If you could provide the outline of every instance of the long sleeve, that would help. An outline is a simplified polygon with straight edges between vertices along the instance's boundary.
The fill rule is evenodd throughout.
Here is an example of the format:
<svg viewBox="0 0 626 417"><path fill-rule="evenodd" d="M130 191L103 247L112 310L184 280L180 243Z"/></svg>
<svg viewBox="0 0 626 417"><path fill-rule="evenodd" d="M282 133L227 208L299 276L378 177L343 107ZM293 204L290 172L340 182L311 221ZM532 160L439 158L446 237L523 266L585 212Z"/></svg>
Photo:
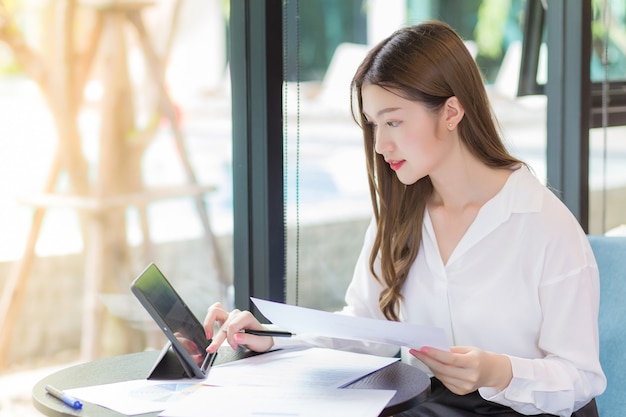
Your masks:
<svg viewBox="0 0 626 417"><path fill-rule="evenodd" d="M480 390L481 395L486 399L506 405L523 414L535 414L543 412L563 416L569 416L603 390L607 383L597 360L598 352L597 318L598 310L596 281L597 269L591 265L562 279L542 286L540 296L545 316L538 345L546 353L544 358L524 358L516 356L510 356L514 377L508 387L500 393L486 387Z"/></svg>

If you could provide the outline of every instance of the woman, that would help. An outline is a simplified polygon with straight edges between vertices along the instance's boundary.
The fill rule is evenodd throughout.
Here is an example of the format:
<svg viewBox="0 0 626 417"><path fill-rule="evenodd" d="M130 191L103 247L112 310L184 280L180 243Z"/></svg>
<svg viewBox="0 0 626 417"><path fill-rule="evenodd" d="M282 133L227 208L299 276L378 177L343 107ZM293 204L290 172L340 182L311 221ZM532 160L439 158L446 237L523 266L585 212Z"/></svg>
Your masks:
<svg viewBox="0 0 626 417"><path fill-rule="evenodd" d="M599 362L597 317L599 300L598 270L586 236L573 215L549 190L540 184L523 163L508 153L499 136L479 70L458 35L447 24L432 22L398 30L371 50L355 74L352 84L354 117L363 130L374 216L347 293L344 314L417 323L443 327L453 345L448 352L422 345L402 350L402 360L423 368L433 376L431 398L408 413L415 416L538 415L597 415L592 398L602 393L607 383ZM213 322L223 324L209 350L215 350L226 337L232 346L243 345L262 352L273 346L274 340L237 333L240 329L262 327L249 312L226 312L216 304L210 308L204 326L211 337ZM389 354L387 346L357 345L353 342L320 339L316 341L338 348Z"/></svg>

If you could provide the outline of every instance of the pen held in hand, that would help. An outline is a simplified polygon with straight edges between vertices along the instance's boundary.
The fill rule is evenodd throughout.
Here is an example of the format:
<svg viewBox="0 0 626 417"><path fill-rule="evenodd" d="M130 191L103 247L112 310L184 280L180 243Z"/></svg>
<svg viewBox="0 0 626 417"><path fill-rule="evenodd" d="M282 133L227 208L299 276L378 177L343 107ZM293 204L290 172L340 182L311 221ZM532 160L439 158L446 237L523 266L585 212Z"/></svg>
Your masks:
<svg viewBox="0 0 626 417"><path fill-rule="evenodd" d="M291 337L295 335L290 332L286 331L272 330L261 330L245 329L244 328L243 333L248 334L259 336L276 337Z"/></svg>
<svg viewBox="0 0 626 417"><path fill-rule="evenodd" d="M75 409L82 409L83 404L77 399L66 394L62 391L49 385L45 385L45 391L65 404Z"/></svg>

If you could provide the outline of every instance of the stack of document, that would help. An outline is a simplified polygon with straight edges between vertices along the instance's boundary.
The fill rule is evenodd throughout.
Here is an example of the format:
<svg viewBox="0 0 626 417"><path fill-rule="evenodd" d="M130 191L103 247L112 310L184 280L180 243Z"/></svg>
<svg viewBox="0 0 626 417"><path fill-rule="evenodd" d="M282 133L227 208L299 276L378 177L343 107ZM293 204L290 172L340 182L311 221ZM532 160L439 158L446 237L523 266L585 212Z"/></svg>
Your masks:
<svg viewBox="0 0 626 417"><path fill-rule="evenodd" d="M212 415L225 415L241 417L256 416L330 416L359 417L378 416L396 392L391 390L339 389L367 375L393 363L399 359L320 348L280 350L215 366L211 369L207 378L201 382L191 379L167 381L141 380L66 390L70 394L82 400L100 405L126 415L132 415L160 411L161 417L190 417Z"/></svg>
<svg viewBox="0 0 626 417"><path fill-rule="evenodd" d="M391 390L339 389L398 360L397 359L318 348L277 351L228 363L213 367L204 383L205 387L195 392L187 398L168 407L159 415L163 417L204 417L209 409L212 415L223 415L243 417L254 416L352 416L357 417L378 416L396 392Z"/></svg>
<svg viewBox="0 0 626 417"><path fill-rule="evenodd" d="M158 415L164 417L204 417L208 415L242 417L272 416L277 417L293 416L302 417L330 417L334 416L349 417L377 417L392 397L395 391L381 390L349 389L337 389L318 387L308 390L304 390L292 388L242 387L205 387L181 402L175 404Z"/></svg>

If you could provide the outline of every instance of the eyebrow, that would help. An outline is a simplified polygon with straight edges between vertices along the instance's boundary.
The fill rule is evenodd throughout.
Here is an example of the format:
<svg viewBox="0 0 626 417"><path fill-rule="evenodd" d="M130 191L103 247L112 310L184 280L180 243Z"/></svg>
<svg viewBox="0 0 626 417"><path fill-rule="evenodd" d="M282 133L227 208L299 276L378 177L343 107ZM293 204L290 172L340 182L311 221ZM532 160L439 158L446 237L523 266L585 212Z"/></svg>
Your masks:
<svg viewBox="0 0 626 417"><path fill-rule="evenodd" d="M399 107L387 107L389 108L384 108L378 111L376 115L378 117L386 113L388 113L402 109ZM367 113L363 112L363 113L368 120L370 119Z"/></svg>

